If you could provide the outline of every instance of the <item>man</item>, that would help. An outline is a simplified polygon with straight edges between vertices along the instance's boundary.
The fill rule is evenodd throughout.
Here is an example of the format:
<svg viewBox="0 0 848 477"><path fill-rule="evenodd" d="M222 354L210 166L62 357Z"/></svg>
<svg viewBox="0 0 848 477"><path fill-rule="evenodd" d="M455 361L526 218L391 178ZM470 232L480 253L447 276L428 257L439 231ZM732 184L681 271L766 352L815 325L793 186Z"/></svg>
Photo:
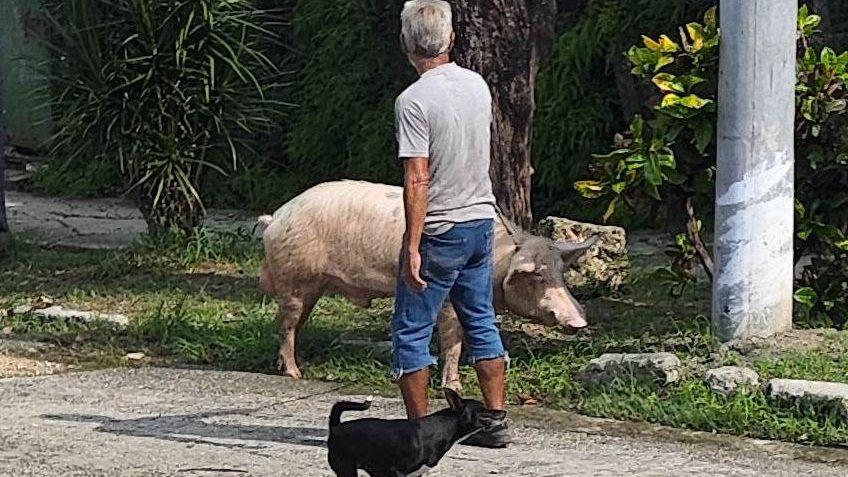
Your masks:
<svg viewBox="0 0 848 477"><path fill-rule="evenodd" d="M454 42L451 7L443 0L413 0L405 3L401 16L402 23L401 44L421 77L398 97L396 103L396 123L399 154L404 166L404 197L406 224L392 326L394 377L398 379L409 419L428 414L429 367L438 361L428 352L438 313L446 299L450 299L458 314L468 339L470 353L487 407L493 410L505 410L505 351L496 325L493 304L493 234L496 211L489 172L492 101L489 89L482 77L451 62L449 54ZM509 441L505 424L494 432L472 436L466 444L503 448Z"/></svg>

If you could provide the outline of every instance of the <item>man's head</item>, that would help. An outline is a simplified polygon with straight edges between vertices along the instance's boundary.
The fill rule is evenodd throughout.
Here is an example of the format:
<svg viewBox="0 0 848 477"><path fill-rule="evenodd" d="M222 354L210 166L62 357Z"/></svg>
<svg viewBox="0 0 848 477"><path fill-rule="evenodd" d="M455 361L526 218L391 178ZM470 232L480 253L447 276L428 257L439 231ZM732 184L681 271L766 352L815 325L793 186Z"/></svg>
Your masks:
<svg viewBox="0 0 848 477"><path fill-rule="evenodd" d="M402 26L401 33L401 42L404 50L412 63L419 67L418 63L432 60L444 55L448 55L453 45L454 35L452 25L452 16L450 4L442 0L410 0L405 3L401 15Z"/></svg>

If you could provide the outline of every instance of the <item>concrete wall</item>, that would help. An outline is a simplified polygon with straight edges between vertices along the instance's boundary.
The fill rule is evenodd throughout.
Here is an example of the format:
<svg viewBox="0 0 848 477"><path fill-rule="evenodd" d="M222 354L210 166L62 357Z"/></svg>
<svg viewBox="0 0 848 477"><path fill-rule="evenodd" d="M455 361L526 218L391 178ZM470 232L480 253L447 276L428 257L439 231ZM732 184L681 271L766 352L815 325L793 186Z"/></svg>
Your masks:
<svg viewBox="0 0 848 477"><path fill-rule="evenodd" d="M49 137L51 129L49 123L50 113L43 98L34 93L46 84L45 76L37 71L42 63L47 57L47 52L31 33L35 29L42 28L36 13L39 6L39 0L0 0L0 41L3 45L0 49L0 72L3 76L3 94L10 144L37 150Z"/></svg>

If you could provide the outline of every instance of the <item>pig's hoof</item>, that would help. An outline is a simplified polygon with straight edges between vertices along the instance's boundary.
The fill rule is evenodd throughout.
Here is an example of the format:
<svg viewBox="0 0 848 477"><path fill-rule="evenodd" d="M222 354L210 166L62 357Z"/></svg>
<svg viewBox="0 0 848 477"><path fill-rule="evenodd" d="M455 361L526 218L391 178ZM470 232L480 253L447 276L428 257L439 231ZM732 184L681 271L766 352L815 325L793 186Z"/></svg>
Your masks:
<svg viewBox="0 0 848 477"><path fill-rule="evenodd" d="M302 375L300 371L296 369L292 370L285 370L283 373L284 376L287 376L293 379L301 379Z"/></svg>
<svg viewBox="0 0 848 477"><path fill-rule="evenodd" d="M285 364L285 360L281 358L277 362L277 370L284 376L290 377L294 379L298 379L302 378L302 374L297 367L292 368L288 368Z"/></svg>

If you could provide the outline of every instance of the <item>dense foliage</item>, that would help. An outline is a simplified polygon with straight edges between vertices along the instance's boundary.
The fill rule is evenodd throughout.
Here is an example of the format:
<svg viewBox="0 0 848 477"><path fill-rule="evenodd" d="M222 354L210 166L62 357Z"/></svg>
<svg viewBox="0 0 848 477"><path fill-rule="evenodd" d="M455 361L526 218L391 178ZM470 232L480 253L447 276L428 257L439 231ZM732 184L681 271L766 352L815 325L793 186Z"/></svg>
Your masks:
<svg viewBox="0 0 848 477"><path fill-rule="evenodd" d="M280 69L263 53L263 45L276 37L265 26L269 21L268 12L260 11L251 0L74 0L48 3L46 14L53 28L46 44L57 54L50 67L52 82L52 110L58 112L58 129L52 143L52 155L63 160L66 168L87 162L120 166L122 185L129 190L154 234L173 226L189 229L197 225L202 215L201 182L208 170L223 172L236 169L244 155L252 152L262 132L269 131L286 104L279 100L282 86Z"/></svg>
<svg viewBox="0 0 848 477"><path fill-rule="evenodd" d="M328 0L298 1L292 19L295 43L298 48L296 100L299 106L292 131L288 162L292 169L312 182L341 177L393 182L400 179L400 169L394 158L393 106L395 97L416 78L415 72L401 53L399 46L399 16L402 3L388 0L358 0L347 2Z"/></svg>
<svg viewBox="0 0 848 477"><path fill-rule="evenodd" d="M639 108L638 87L629 75L626 58L620 53L642 34L655 35L701 13L716 2L709 0L629 0L593 0L571 17L566 19L549 58L540 70L537 81L537 112L534 129L535 133L533 148L535 214L541 217L549 214L594 220L600 214L592 211L598 207L580 199L571 186L575 179L583 175L591 154L605 150L610 136L625 125L628 118Z"/></svg>
<svg viewBox="0 0 848 477"><path fill-rule="evenodd" d="M652 93L645 102L648 106L633 118L628 131L615 136L615 151L605 155L597 155L590 167L593 179L576 182L575 188L587 198L608 198L605 219L609 218L624 205L639 208L649 199L666 204L685 203L688 216L685 233L678 236L674 263L659 275L675 284L696 279L692 264L698 259L710 275L712 271L712 257L702 238L702 220L709 218L714 200L715 136L719 33L715 9L710 9L701 23L690 23L681 29L678 42L665 34L656 39L643 37L643 46L633 46L627 53L635 76L652 86ZM844 298L848 283L848 175L848 101L848 53L837 54L830 46L817 47L813 42L822 19L803 6L799 13L799 36L796 98L797 106L796 133L796 258L812 256L812 263L805 266L797 299L809 307L816 320L826 319L842 325L848 317L848 302Z"/></svg>
<svg viewBox="0 0 848 477"><path fill-rule="evenodd" d="M284 78L290 85L286 98L299 106L286 117L277 119L272 133L255 138L260 154L249 156L237 175L209 174L199 194L210 204L269 211L305 187L324 180L343 177L398 182L401 172L394 159L392 108L395 96L416 77L398 48L398 15L402 3L385 0L355 0L340 3L327 0L294 1L256 0L260 8L277 7L286 20L268 27L279 46L267 52L273 63L294 73ZM569 185L585 169L586 157L605 148L605 138L624 124L622 90L615 66L625 62L619 51L642 32L658 32L703 10L712 0L589 0L581 10L562 21L549 59L542 65L537 85L537 116L534 145L536 216L554 214L590 217ZM54 151L64 167L40 171L36 184L46 192L93 196L117 192L122 188L119 164L89 153L84 160L69 160L62 151ZM225 187L230 194L213 193Z"/></svg>

